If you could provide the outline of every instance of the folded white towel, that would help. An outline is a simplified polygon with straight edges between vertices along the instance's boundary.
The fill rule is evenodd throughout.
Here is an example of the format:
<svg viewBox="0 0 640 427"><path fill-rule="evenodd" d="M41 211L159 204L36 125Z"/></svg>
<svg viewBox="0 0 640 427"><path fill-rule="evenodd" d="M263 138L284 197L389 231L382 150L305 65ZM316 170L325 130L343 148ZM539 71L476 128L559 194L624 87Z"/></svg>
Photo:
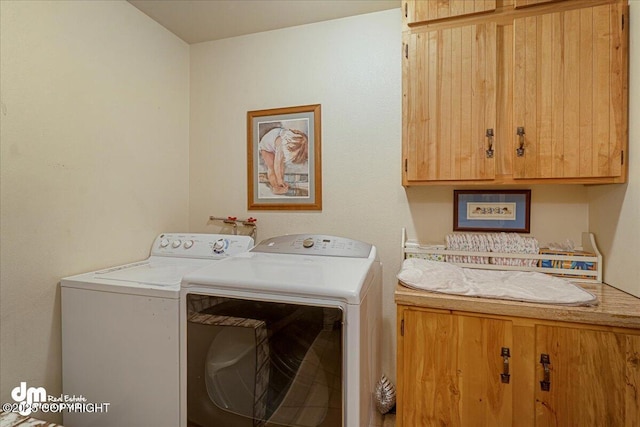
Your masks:
<svg viewBox="0 0 640 427"><path fill-rule="evenodd" d="M537 272L490 270L485 270L462 268L450 263L433 261L416 258L409 258L404 261L401 269L397 276L401 283L408 287L435 292L457 295L503 299L539 303L573 305L593 305L597 303L597 298L591 293L564 279Z"/></svg>

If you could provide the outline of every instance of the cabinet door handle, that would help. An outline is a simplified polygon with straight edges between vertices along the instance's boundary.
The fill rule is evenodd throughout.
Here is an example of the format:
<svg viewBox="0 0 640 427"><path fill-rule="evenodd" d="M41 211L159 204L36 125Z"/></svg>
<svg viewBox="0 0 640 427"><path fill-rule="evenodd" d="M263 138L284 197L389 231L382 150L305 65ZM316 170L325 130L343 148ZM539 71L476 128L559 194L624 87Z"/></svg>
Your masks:
<svg viewBox="0 0 640 427"><path fill-rule="evenodd" d="M503 359L503 374L502 372L500 376L501 378L501 382L504 383L508 384L510 382L509 363L510 353L510 349L505 347L502 347L501 352L501 356Z"/></svg>
<svg viewBox="0 0 640 427"><path fill-rule="evenodd" d="M488 148L486 151L486 158L493 158L494 152L493 148L493 144L494 130L491 128L487 129L486 128L486 133L485 135L487 139L488 143Z"/></svg>
<svg viewBox="0 0 640 427"><path fill-rule="evenodd" d="M519 148L515 149L518 157L523 157L525 152L524 146L525 144L525 131L524 127L518 127L517 130L517 134L519 138Z"/></svg>
<svg viewBox="0 0 640 427"><path fill-rule="evenodd" d="M541 391L550 391L550 371L549 367L550 363L550 358L548 354L541 354L540 361L540 365L541 363L543 368L544 374L543 381L540 381Z"/></svg>

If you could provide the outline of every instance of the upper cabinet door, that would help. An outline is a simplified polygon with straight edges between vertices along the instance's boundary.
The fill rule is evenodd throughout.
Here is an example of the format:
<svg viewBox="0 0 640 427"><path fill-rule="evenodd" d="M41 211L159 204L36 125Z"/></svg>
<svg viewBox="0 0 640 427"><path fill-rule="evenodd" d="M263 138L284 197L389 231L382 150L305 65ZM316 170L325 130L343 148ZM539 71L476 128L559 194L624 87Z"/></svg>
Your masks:
<svg viewBox="0 0 640 427"><path fill-rule="evenodd" d="M626 30L623 16L627 5L618 3L515 19L514 24L513 128L514 178L564 178L619 177L624 175L622 147L626 146L627 130L627 67Z"/></svg>
<svg viewBox="0 0 640 427"><path fill-rule="evenodd" d="M403 72L403 132L404 184L414 181L482 180L495 178L495 158L487 153L493 137L487 137L488 129L495 129L496 115L496 23L486 23L405 35L405 54Z"/></svg>
<svg viewBox="0 0 640 427"><path fill-rule="evenodd" d="M496 10L496 0L405 0L403 3L403 9L405 21L408 25L459 16Z"/></svg>

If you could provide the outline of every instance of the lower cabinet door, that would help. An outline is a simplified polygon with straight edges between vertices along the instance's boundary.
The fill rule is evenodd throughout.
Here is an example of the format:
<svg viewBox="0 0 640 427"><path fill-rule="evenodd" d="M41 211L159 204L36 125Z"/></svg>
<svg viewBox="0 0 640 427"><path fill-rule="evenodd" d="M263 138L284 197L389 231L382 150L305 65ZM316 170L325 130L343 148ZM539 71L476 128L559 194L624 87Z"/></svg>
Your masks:
<svg viewBox="0 0 640 427"><path fill-rule="evenodd" d="M402 347L399 353L399 424L403 426L512 426L512 387L509 375L509 360L512 344L512 321L425 311L401 308L402 333L398 344Z"/></svg>
<svg viewBox="0 0 640 427"><path fill-rule="evenodd" d="M564 327L536 325L536 358L540 358L536 372L535 396L536 426L592 426L607 427L640 426L640 336L614 332Z"/></svg>

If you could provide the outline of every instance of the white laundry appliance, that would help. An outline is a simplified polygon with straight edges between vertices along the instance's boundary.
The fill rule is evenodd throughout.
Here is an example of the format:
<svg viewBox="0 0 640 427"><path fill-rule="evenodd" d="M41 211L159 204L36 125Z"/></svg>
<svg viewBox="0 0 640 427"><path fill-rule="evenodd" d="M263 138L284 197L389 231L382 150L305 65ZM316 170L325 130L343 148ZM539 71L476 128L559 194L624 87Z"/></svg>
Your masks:
<svg viewBox="0 0 640 427"><path fill-rule="evenodd" d="M381 418L376 409L374 399L375 384L381 377L380 353L382 268L374 246L351 239L322 235L286 235L263 241L250 251L189 274L183 278L181 296L181 427L223 426L227 427L272 426L321 427L363 427L381 425Z"/></svg>
<svg viewBox="0 0 640 427"><path fill-rule="evenodd" d="M179 316L180 281L185 273L217 263L220 260L248 250L254 245L252 237L212 234L190 234L164 233L155 238L149 259L142 261L61 279L63 385L63 394L75 402L102 404L100 412L63 411L63 422L66 427L91 426L109 427L136 426L159 426L174 427L179 424Z"/></svg>

